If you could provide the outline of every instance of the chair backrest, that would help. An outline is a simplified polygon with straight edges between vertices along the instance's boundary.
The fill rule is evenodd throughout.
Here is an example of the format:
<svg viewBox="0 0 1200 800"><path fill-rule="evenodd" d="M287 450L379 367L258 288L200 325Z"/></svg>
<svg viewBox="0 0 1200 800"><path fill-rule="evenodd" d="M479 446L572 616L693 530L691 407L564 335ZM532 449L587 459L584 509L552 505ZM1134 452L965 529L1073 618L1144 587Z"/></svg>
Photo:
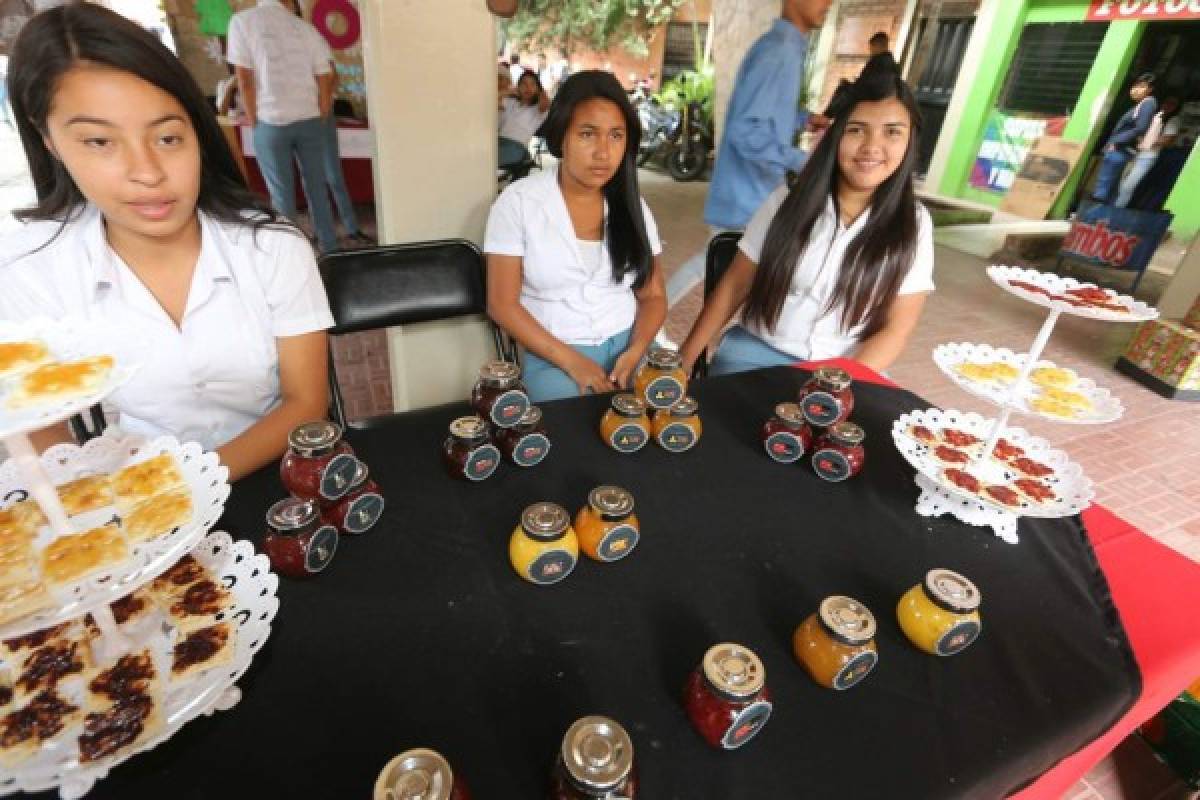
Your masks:
<svg viewBox="0 0 1200 800"><path fill-rule="evenodd" d="M707 248L705 266L704 296L708 297L715 288L737 253L737 247L742 234L736 231L726 231L718 234L711 239Z"/></svg>

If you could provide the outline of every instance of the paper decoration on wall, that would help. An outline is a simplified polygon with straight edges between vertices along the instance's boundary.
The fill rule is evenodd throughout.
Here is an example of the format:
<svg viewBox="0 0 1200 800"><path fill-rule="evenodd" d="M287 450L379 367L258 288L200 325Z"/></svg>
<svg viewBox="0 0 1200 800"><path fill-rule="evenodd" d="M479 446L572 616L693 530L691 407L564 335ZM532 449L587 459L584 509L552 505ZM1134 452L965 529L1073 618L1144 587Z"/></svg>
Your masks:
<svg viewBox="0 0 1200 800"><path fill-rule="evenodd" d="M323 36L332 48L339 50L348 48L358 43L361 32L361 22L357 9L349 0L317 0L312 9L312 23Z"/></svg>
<svg viewBox="0 0 1200 800"><path fill-rule="evenodd" d="M200 33L207 36L227 36L228 26L233 10L228 0L196 0L195 8L199 18Z"/></svg>

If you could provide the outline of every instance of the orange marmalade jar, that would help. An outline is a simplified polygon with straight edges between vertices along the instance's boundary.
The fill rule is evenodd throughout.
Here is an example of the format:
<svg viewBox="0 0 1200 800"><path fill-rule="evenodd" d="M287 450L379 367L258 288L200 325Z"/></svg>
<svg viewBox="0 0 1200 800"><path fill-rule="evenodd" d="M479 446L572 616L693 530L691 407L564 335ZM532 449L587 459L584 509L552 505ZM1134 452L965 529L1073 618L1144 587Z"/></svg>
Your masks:
<svg viewBox="0 0 1200 800"><path fill-rule="evenodd" d="M839 690L849 689L866 677L878 662L878 655L873 638L876 630L876 622L872 613L862 604L850 597L836 595L825 598L817 611L809 616L795 631L793 637L793 650L795 656L819 685Z"/></svg>
<svg viewBox="0 0 1200 800"><path fill-rule="evenodd" d="M667 409L683 399L686 393L688 378L687 373L683 370L681 356L677 351L655 345L648 352L646 362L640 366L635 375L634 382L635 395L650 407L658 409Z"/></svg>
<svg viewBox="0 0 1200 800"><path fill-rule="evenodd" d="M634 513L634 498L628 490L614 486L600 486L589 492L588 503L575 516L574 527L581 548L587 556L595 560L605 562L617 561L629 554L637 544L640 538L639 522Z"/></svg>
<svg viewBox="0 0 1200 800"><path fill-rule="evenodd" d="M652 425L652 433L659 445L670 452L677 453L686 451L696 444L702 434L702 426L698 413L698 404L693 397L685 397L670 408L656 411Z"/></svg>
<svg viewBox="0 0 1200 800"><path fill-rule="evenodd" d="M613 396L610 409L606 411L601 421L600 433L605 443L619 452L632 453L642 448L650 438L651 428L644 403L629 393L620 393Z"/></svg>

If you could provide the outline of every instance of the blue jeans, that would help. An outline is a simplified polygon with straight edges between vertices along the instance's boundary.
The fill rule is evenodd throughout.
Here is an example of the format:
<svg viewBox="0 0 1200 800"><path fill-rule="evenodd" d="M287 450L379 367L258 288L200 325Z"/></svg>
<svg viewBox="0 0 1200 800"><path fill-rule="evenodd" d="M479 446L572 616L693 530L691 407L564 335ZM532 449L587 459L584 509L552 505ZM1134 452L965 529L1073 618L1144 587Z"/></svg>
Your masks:
<svg viewBox="0 0 1200 800"><path fill-rule="evenodd" d="M529 351L523 351L523 381L529 396L534 403L579 396L580 392L577 384L565 371ZM602 367L606 373L612 370L618 357L628 348L631 330L625 330L596 345L567 344L577 352L594 361Z"/></svg>
<svg viewBox="0 0 1200 800"><path fill-rule="evenodd" d="M804 359L779 350L748 331L739 324L729 329L719 344L717 351L709 368L709 375L724 375L767 367L784 366L793 364Z"/></svg>
<svg viewBox="0 0 1200 800"><path fill-rule="evenodd" d="M1154 165L1158 157L1158 150L1151 150L1138 153L1125 176L1121 179L1115 205L1122 208L1128 208L1132 199L1133 195L1141 181Z"/></svg>
<svg viewBox="0 0 1200 800"><path fill-rule="evenodd" d="M1094 200L1106 205L1111 205L1116 197L1120 180L1125 167L1132 157L1127 151L1119 148L1109 152L1104 153L1098 172L1093 195Z"/></svg>
<svg viewBox="0 0 1200 800"><path fill-rule="evenodd" d="M274 207L294 222L299 222L295 202L293 155L298 161L305 187L320 187L320 191L306 191L309 207L321 251L328 252L337 249L337 238L326 186L325 161L325 122L317 117L283 125L272 125L260 121L256 123L253 133L255 152Z"/></svg>
<svg viewBox="0 0 1200 800"><path fill-rule="evenodd" d="M530 158L528 147L512 139L502 136L498 138L498 167L503 168L518 166Z"/></svg>
<svg viewBox="0 0 1200 800"><path fill-rule="evenodd" d="M336 116L331 116L324 121L326 142L325 149L325 169L327 185L332 193L338 214L347 234L355 235L360 233L355 210L346 185L339 152Z"/></svg>

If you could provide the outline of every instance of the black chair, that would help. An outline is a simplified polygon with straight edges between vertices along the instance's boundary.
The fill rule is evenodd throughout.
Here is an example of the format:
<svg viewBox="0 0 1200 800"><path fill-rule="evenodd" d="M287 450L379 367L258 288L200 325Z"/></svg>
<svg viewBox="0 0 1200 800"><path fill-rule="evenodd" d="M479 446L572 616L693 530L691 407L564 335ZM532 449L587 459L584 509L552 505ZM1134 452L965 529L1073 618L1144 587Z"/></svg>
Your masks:
<svg viewBox="0 0 1200 800"><path fill-rule="evenodd" d="M486 294L483 256L477 246L467 240L451 239L335 252L323 257L319 265L335 322L330 334L344 334L421 322L486 314ZM332 418L343 427L347 426L344 404L338 384L331 351L329 376ZM506 356L505 343L498 329L491 325L495 347L498 357ZM368 428L387 417L383 415L349 423L352 428Z"/></svg>
<svg viewBox="0 0 1200 800"><path fill-rule="evenodd" d="M97 404L85 411L68 418L68 428L78 443L82 444L103 434L107 424L101 405Z"/></svg>
<svg viewBox="0 0 1200 800"><path fill-rule="evenodd" d="M705 263L704 295L705 301L715 288L735 257L742 234L736 231L726 231L718 234L711 239L707 247ZM708 364L711 354L706 349L694 366L693 377L698 378L706 376L708 369Z"/></svg>

